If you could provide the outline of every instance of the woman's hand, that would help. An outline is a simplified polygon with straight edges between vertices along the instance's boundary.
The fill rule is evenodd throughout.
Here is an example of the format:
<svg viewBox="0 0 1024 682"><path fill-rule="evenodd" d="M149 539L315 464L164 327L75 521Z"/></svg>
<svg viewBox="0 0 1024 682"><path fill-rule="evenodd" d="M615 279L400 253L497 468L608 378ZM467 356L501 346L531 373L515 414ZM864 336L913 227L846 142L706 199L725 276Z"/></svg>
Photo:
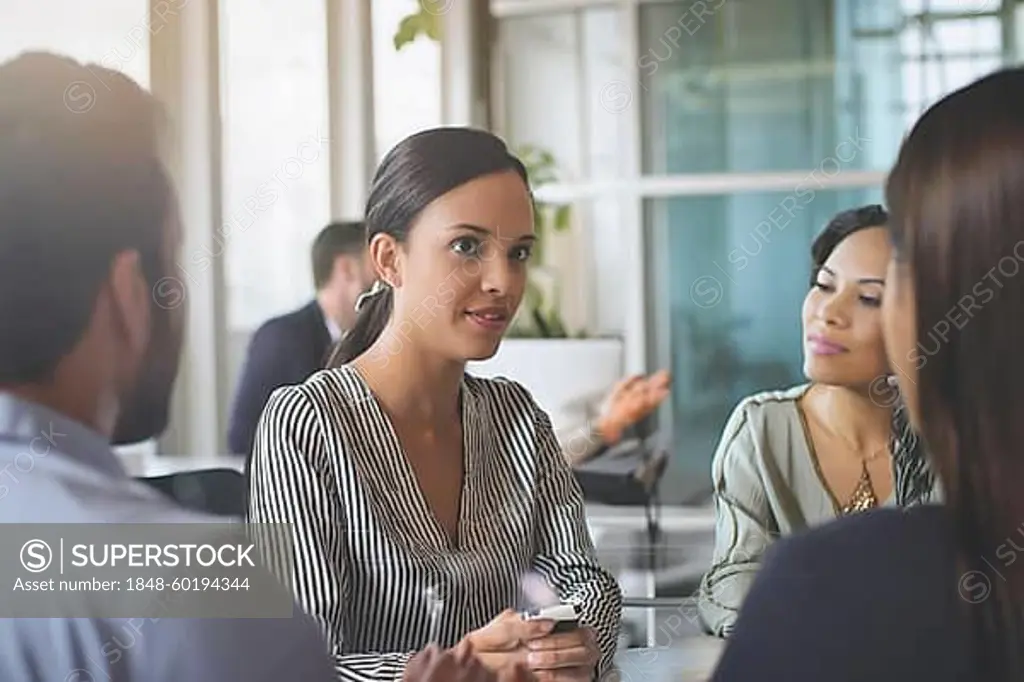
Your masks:
<svg viewBox="0 0 1024 682"><path fill-rule="evenodd" d="M528 654L527 665L534 673L538 682L588 682L593 679L600 654L593 631L587 627L579 627L571 631L549 634L527 642Z"/></svg>
<svg viewBox="0 0 1024 682"><path fill-rule="evenodd" d="M554 625L552 620L527 620L515 611L509 609L504 611L483 627L466 635L457 648L469 647L486 667L493 671L508 674L516 664L525 664L528 652L525 643L549 634Z"/></svg>
<svg viewBox="0 0 1024 682"><path fill-rule="evenodd" d="M491 670L482 664L473 653L472 645L467 643L451 650L443 651L436 645L431 645L411 658L403 674L403 682L538 682L533 673L521 662L505 668L499 673Z"/></svg>
<svg viewBox="0 0 1024 682"><path fill-rule="evenodd" d="M403 682L498 682L498 676L486 667L475 657L471 645L443 651L434 643L411 658L406 667L402 678Z"/></svg>
<svg viewBox="0 0 1024 682"><path fill-rule="evenodd" d="M517 663L513 667L503 669L497 676L499 682L538 682L537 677L527 668L525 664Z"/></svg>

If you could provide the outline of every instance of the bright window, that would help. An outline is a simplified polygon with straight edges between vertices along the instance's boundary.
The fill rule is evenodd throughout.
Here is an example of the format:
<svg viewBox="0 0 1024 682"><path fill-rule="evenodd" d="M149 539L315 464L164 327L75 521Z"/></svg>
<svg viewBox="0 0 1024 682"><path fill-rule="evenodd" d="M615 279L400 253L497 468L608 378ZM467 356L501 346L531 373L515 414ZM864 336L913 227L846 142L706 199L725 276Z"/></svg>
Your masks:
<svg viewBox="0 0 1024 682"><path fill-rule="evenodd" d="M312 239L330 218L330 189L326 7L323 0L221 0L223 151L223 224L215 235L213 252L207 258L224 257L229 331L252 331L263 321L302 304L314 296L309 251Z"/></svg>
<svg viewBox="0 0 1024 682"><path fill-rule="evenodd" d="M440 125L442 121L441 92L441 52L439 43L422 36L399 51L395 50L393 38L402 18L417 10L417 0L375 0L372 4L375 130L375 147L378 159L397 143L414 132Z"/></svg>
<svg viewBox="0 0 1024 682"><path fill-rule="evenodd" d="M125 73L146 88L149 83L150 35L158 30L185 0L168 0L166 14L150 17L148 0L92 0L88 2L69 2L65 0L0 0L0 60L6 60L26 50L43 50L57 52L81 61L96 63ZM69 93L70 102L86 102L87 90ZM102 86L89 83L89 88Z"/></svg>
<svg viewBox="0 0 1024 682"><path fill-rule="evenodd" d="M722 426L737 401L750 393L802 382L799 307L806 292L810 241L836 211L881 199L881 184L907 130L924 109L940 97L1006 63L1005 30L1017 17L998 0L731 0L697 3L686 0L633 0L577 2L491 0L499 16L495 68L501 129L514 139L550 148L568 175L559 195L576 201L587 255L599 264L585 303L596 331L623 332L633 371L642 357L647 369L669 367L676 375L671 402L659 416L660 427L674 435L675 458L662 491L666 502L682 502L708 482L707 472ZM642 281L646 295L644 316L636 315L624 293ZM635 240L645 243L643 263L626 262L624 245ZM800 209L781 222L777 214L795 201Z"/></svg>

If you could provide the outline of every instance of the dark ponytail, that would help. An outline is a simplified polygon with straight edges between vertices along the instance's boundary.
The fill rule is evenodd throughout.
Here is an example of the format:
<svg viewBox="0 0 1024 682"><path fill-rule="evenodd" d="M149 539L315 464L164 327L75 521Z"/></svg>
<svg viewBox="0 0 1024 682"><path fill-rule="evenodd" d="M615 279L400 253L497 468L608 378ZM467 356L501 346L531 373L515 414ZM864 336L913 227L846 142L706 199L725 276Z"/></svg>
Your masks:
<svg viewBox="0 0 1024 682"><path fill-rule="evenodd" d="M528 178L524 166L509 150L500 138L484 130L461 127L442 127L421 131L404 139L388 152L377 169L369 193L365 214L367 244L378 233L386 233L403 244L414 221L425 208L439 197L474 179L494 173L515 171L528 186ZM389 321L393 307L394 293L388 285L381 290L367 295L359 309L355 324L336 346L327 364L331 368L339 367L367 352L383 332Z"/></svg>
<svg viewBox="0 0 1024 682"><path fill-rule="evenodd" d="M366 352L375 341L379 338L387 324L392 310L393 292L390 287L385 286L381 292L367 298L358 313L357 318L351 330L346 333L336 346L327 364L328 368L340 367Z"/></svg>

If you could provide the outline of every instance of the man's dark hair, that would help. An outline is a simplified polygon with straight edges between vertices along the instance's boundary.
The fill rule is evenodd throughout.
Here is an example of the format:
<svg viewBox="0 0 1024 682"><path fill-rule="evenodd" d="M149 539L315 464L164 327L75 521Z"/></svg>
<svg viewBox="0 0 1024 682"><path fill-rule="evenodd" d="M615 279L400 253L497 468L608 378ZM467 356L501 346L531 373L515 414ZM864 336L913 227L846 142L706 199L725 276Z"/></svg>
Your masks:
<svg viewBox="0 0 1024 682"><path fill-rule="evenodd" d="M113 258L122 251L137 250L150 285L160 279L165 228L172 200L171 186L159 158L159 111L154 99L123 74L51 54L33 51L0 64L0 208L0 385L39 382L51 378L58 362L78 344L89 325L98 295L109 276Z"/></svg>
<svg viewBox="0 0 1024 682"><path fill-rule="evenodd" d="M317 291L326 285L330 279L336 258L343 255L357 256L363 253L367 243L365 224L360 221L338 221L329 224L321 230L313 242L311 255L314 283Z"/></svg>
<svg viewBox="0 0 1024 682"><path fill-rule="evenodd" d="M863 229L875 227L886 227L889 221L889 216L885 208L877 203L843 211L834 216L814 240L811 250L812 260L812 269L811 278L812 284L830 255L841 242L851 235Z"/></svg>

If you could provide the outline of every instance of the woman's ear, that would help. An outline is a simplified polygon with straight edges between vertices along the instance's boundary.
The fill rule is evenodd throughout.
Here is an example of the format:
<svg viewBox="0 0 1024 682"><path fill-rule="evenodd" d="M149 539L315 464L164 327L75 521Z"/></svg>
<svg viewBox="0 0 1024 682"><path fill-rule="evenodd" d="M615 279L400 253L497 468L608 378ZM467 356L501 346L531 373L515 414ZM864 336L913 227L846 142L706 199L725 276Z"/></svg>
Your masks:
<svg viewBox="0 0 1024 682"><path fill-rule="evenodd" d="M392 236L385 233L378 233L369 241L368 252L370 261L378 277L394 289L401 285L399 261L400 250L398 241Z"/></svg>

